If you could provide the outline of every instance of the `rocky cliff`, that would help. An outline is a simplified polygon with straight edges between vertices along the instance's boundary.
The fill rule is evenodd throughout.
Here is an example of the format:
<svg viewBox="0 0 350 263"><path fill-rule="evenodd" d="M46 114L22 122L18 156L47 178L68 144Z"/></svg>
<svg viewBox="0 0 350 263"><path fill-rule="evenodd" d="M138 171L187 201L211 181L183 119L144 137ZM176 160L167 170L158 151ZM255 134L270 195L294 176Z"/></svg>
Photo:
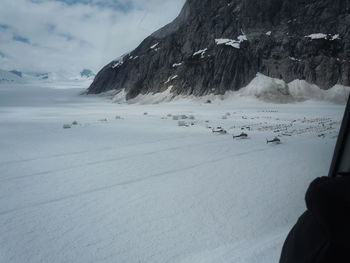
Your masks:
<svg viewBox="0 0 350 263"><path fill-rule="evenodd" d="M336 84L350 85L350 0L265 0L261 1L251 0L187 0L179 16L172 22L145 39L134 51L107 65L97 74L87 93L99 93L114 89L125 90L127 99L133 98L139 94L154 93L170 89L173 94L191 95L222 94L228 90L237 90L249 83L255 76L259 72L271 77L283 79L287 82L297 79L302 79L315 84L325 90Z"/></svg>

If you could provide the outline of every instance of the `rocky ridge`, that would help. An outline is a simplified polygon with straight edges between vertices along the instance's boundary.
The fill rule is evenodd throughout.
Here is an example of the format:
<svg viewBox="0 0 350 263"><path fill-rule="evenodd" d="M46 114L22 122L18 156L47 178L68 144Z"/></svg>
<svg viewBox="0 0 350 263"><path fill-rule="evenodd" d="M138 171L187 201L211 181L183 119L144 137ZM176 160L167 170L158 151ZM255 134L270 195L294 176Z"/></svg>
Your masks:
<svg viewBox="0 0 350 263"><path fill-rule="evenodd" d="M259 72L270 77L282 79L287 82L300 79L316 85L323 89L328 89L337 84L350 86L350 0L266 0L262 1L248 0L187 0L179 16L172 22L145 39L135 50L108 64L97 75L86 93L95 94L111 90L124 91L128 100L140 94L156 93L170 90L173 95L191 95L200 96L210 94L222 94L229 90L237 90L247 85Z"/></svg>

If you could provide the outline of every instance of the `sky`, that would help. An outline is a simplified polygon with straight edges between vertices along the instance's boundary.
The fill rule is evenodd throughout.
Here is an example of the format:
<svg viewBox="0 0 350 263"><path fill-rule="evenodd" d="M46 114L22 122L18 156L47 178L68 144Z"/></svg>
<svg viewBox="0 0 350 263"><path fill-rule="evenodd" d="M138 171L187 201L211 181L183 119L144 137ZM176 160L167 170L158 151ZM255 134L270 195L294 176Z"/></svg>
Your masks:
<svg viewBox="0 0 350 263"><path fill-rule="evenodd" d="M24 72L53 72L65 74L78 74L82 69L87 68L96 72L109 62L137 47L142 40L156 30L170 22L179 14L185 0L0 0L0 69L11 70L18 70Z"/></svg>

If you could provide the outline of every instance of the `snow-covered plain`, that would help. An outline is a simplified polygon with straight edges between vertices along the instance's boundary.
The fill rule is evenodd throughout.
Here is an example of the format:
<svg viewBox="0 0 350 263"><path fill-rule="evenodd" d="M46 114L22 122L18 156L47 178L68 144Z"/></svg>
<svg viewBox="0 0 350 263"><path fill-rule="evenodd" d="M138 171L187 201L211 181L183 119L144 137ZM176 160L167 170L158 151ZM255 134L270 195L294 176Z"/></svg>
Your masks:
<svg viewBox="0 0 350 263"><path fill-rule="evenodd" d="M210 104L185 100L151 105L112 103L104 97L79 96L81 85L64 83L46 86L20 85L0 85L0 262L51 262L236 262L277 262L283 241L291 226L304 209L303 197L309 182L318 176L327 175L345 105L309 101L290 104L271 104L250 98L239 98L225 102L216 101ZM280 135L281 144L266 144L266 138L271 138ZM220 126L227 130L227 134L212 133L211 129ZM232 134L237 135L243 131L249 135L248 139L233 139ZM63 124L72 124L73 120L79 123L63 130ZM189 126L177 126L179 117Z"/></svg>

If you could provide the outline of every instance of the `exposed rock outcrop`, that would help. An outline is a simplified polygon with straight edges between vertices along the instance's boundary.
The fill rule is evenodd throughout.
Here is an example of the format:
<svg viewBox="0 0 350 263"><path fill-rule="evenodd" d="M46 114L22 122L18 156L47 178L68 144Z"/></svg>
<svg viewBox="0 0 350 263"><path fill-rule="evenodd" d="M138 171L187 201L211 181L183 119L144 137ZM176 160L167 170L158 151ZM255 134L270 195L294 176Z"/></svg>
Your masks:
<svg viewBox="0 0 350 263"><path fill-rule="evenodd" d="M133 98L139 94L154 93L166 90L170 87L173 94L191 95L222 94L229 90L237 90L245 86L255 77L257 72L289 82L296 79L301 79L325 89L330 88L336 84L350 85L350 0L266 0L262 1L250 0L187 0L179 16L172 22L145 39L136 49L121 58L106 65L96 76L94 81L88 89L88 93L99 93L114 89L125 90L127 99Z"/></svg>

